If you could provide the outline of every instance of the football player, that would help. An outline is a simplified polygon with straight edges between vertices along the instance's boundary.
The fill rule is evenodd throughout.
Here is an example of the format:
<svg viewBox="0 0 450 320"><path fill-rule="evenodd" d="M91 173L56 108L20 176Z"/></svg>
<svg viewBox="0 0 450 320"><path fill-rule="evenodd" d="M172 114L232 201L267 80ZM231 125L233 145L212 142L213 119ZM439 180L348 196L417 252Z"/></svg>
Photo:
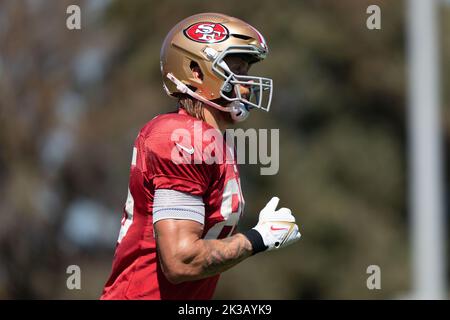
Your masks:
<svg viewBox="0 0 450 320"><path fill-rule="evenodd" d="M236 226L243 212L244 203L234 149L228 146L226 139L214 139L214 146L224 148L223 154L214 156L225 161L206 161L204 150L211 146L211 140L198 132L213 132L223 134L227 127L246 118L252 108L269 111L272 94L272 79L247 75L251 65L265 59L268 49L264 38L254 27L243 21L223 14L205 13L189 17L178 23L168 34L162 46L160 60L165 92L178 100L178 111L157 116L145 125L136 138L133 150L128 193L111 273L103 292L101 299L212 299L220 273L257 253L282 248L301 238L292 211L286 208L277 209L279 198L273 197L261 211L257 225L249 231L236 233Z"/></svg>

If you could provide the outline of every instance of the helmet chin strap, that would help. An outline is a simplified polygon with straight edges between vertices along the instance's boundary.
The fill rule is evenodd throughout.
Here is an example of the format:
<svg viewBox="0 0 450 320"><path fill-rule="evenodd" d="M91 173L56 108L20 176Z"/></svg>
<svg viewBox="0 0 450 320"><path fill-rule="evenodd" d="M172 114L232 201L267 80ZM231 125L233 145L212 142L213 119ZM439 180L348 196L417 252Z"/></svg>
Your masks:
<svg viewBox="0 0 450 320"><path fill-rule="evenodd" d="M234 121L239 122L245 121L248 116L249 116L249 112L245 104L241 102L237 101L234 101L229 104L233 109L231 112L231 117Z"/></svg>
<svg viewBox="0 0 450 320"><path fill-rule="evenodd" d="M224 107L207 99L191 90L188 86L183 83L170 73L167 73L167 78L173 82L177 87L177 88L181 93L186 94L204 103L221 111L230 113L231 117L234 121L239 122L243 121L249 116L249 112L247 108L244 103L238 101L234 101L228 104L230 107Z"/></svg>

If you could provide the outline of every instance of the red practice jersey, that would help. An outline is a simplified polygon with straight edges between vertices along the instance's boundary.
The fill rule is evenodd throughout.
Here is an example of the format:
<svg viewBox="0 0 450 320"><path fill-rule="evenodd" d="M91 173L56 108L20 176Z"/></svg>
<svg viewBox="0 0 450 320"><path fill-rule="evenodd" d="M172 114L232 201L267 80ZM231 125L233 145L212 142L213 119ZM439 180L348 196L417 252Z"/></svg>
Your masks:
<svg viewBox="0 0 450 320"><path fill-rule="evenodd" d="M170 113L157 116L145 125L136 139L134 146L130 174L128 196L124 209L124 214L114 257L111 274L105 286L101 299L212 299L220 275L199 280L177 284L170 283L163 274L159 261L153 227L153 202L155 189L170 189L202 197L205 208L203 239L221 239L233 234L243 211L244 203L234 149L230 148L223 138L215 141L210 134L219 132L207 124L187 114L181 109L176 113ZM211 153L211 147L222 145L223 155L218 149ZM211 162L211 155L222 160Z"/></svg>

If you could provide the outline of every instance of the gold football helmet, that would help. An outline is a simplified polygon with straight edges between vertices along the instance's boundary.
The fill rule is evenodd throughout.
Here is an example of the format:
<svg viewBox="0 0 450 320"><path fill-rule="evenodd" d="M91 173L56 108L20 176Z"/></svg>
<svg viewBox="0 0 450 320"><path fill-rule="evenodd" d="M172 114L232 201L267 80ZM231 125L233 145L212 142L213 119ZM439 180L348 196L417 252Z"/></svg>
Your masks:
<svg viewBox="0 0 450 320"><path fill-rule="evenodd" d="M223 14L213 13L203 13L191 16L178 23L167 35L162 46L160 58L161 70L163 78L164 88L168 95L173 96L177 93L184 93L222 111L229 112L235 120L240 121L248 117L248 109L257 108L269 111L272 97L273 85L272 79L246 75L240 75L233 73L224 61L224 57L234 54L245 55L251 64L265 59L268 49L265 39L255 28L243 21ZM192 68L195 63L201 69L203 76L202 81L193 77ZM239 89L240 84L249 88L251 93L248 99L242 96ZM222 98L230 102L225 106L219 105L212 100Z"/></svg>

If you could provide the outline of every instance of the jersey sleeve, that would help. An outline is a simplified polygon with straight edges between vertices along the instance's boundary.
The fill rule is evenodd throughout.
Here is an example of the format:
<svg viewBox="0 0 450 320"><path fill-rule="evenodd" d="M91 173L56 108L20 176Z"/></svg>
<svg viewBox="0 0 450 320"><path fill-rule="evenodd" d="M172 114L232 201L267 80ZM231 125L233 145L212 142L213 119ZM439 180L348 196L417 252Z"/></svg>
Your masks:
<svg viewBox="0 0 450 320"><path fill-rule="evenodd" d="M154 189L170 189L198 196L203 196L207 191L214 176L214 172L217 167L213 164L207 164L203 161L195 161L197 149L194 154L190 154L188 149L195 145L180 141L179 145L186 149L179 148L170 134L156 134L146 139L147 163L151 172Z"/></svg>

